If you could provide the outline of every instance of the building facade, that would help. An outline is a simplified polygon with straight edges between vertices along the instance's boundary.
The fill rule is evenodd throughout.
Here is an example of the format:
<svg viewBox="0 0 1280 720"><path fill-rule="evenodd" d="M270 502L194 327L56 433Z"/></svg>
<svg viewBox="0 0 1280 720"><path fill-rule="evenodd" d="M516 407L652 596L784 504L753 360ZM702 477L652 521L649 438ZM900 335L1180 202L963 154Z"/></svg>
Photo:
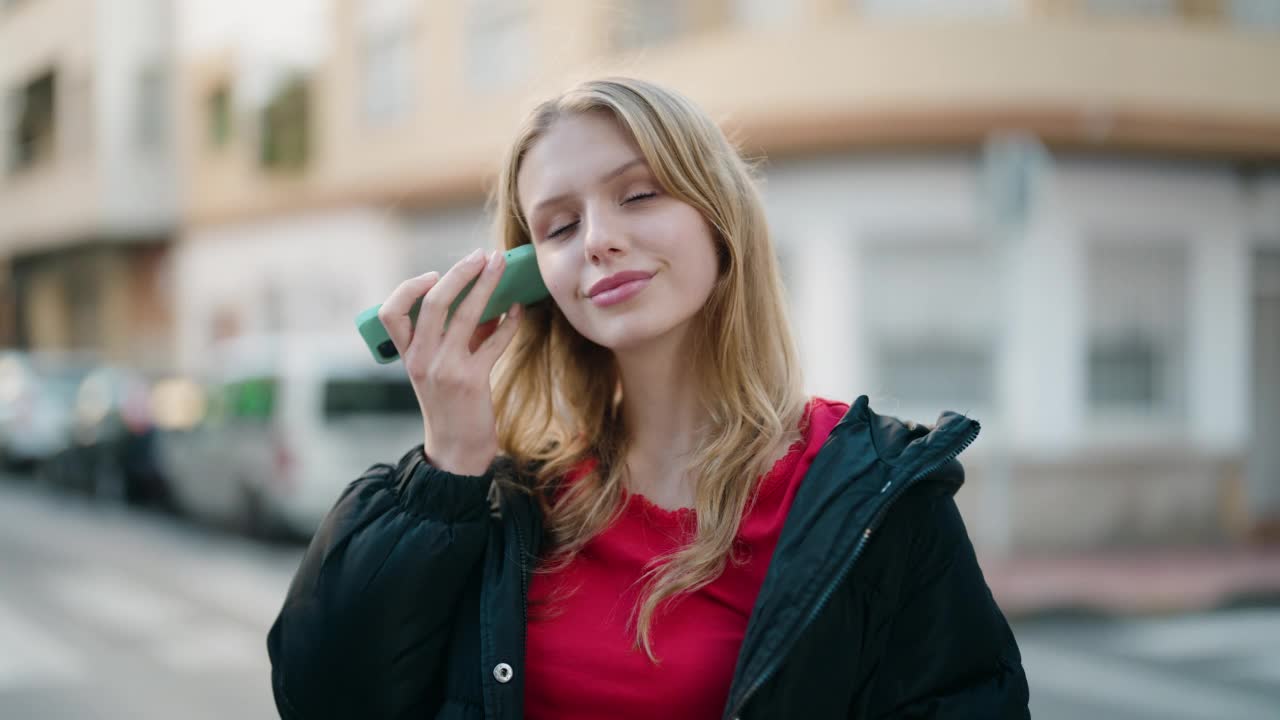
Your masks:
<svg viewBox="0 0 1280 720"><path fill-rule="evenodd" d="M1280 63L1280 6L1260 0L709 0L635 3L337 0L327 61L303 76L281 75L259 105L237 101L250 73L233 58L209 58L185 67L181 106L186 222L174 259L179 362L196 367L207 344L228 332L320 326L349 330L355 312L384 298L399 281L493 243L484 210L485 190L517 121L533 102L580 78L609 73L637 75L679 88L709 110L753 158L757 156L811 391L843 399L866 393L882 411L929 422L943 408L969 412L987 428L967 457L970 483L960 503L987 551L1242 539L1280 516L1280 361L1276 274L1280 245L1280 94L1270 90Z"/></svg>
<svg viewBox="0 0 1280 720"><path fill-rule="evenodd" d="M178 221L178 182L172 124L174 95L173 7L169 0L25 0L0 4L0 97L3 101L0 183L0 338L6 345L37 349L73 349L100 352L109 360L148 364L167 363L171 352L171 318L165 301L165 257Z"/></svg>

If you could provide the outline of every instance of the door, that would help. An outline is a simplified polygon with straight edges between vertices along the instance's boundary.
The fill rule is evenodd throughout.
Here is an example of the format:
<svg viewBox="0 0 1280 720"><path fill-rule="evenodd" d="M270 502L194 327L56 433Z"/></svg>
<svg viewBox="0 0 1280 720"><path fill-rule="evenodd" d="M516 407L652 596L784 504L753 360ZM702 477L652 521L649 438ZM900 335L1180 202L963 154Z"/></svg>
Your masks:
<svg viewBox="0 0 1280 720"><path fill-rule="evenodd" d="M1254 520L1280 521L1280 247L1257 250L1254 257L1252 392L1252 439L1248 463L1248 503Z"/></svg>

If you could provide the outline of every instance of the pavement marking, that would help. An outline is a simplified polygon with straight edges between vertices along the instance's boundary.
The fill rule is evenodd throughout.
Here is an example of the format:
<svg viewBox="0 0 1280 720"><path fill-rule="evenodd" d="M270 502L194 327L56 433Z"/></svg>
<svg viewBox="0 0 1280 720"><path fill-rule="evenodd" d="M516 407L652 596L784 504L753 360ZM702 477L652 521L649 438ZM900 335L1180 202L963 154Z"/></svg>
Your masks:
<svg viewBox="0 0 1280 720"><path fill-rule="evenodd" d="M1126 654L1135 654L1145 658L1174 661L1248 654L1255 650L1271 650L1280 653L1280 611L1273 609L1241 609L1202 614L1135 621L1119 628L1108 636L1108 645Z"/></svg>
<svg viewBox="0 0 1280 720"><path fill-rule="evenodd" d="M1238 688L1231 688L1135 661L1072 649L1034 639L1020 639L1019 643L1033 701L1039 688L1067 697L1078 697L1164 720L1277 720L1275 697Z"/></svg>
<svg viewBox="0 0 1280 720"><path fill-rule="evenodd" d="M150 653L167 667L176 671L188 673L222 670L244 670L269 674L269 664L266 649L265 636L233 623L213 623L190 626L163 638L159 638L149 646Z"/></svg>
<svg viewBox="0 0 1280 720"><path fill-rule="evenodd" d="M237 562L232 558L205 561L196 566L187 565L182 567L174 578L174 582L194 597L198 597L230 615L259 627L264 634L281 609L291 578L291 573L267 570Z"/></svg>
<svg viewBox="0 0 1280 720"><path fill-rule="evenodd" d="M88 621L93 625L117 633L138 637L152 637L174 631L197 615L195 607L173 596L160 593L122 575L108 573L93 569L87 571L61 572L48 578L48 585L55 602L74 616Z"/></svg>
<svg viewBox="0 0 1280 720"><path fill-rule="evenodd" d="M1277 644L1268 650L1233 659L1228 664L1229 670L1232 676L1262 682L1280 690L1280 640L1272 640Z"/></svg>
<svg viewBox="0 0 1280 720"><path fill-rule="evenodd" d="M199 584L207 591L221 579L230 582L221 592L222 604L236 604L253 620L252 625L216 616L216 612L175 594L168 594L122 575L95 569L73 573L62 572L48 578L55 602L75 617L110 634L136 641L138 651L166 668L179 673L189 673L216 670L246 670L266 672L268 666L265 645L266 632L276 610L267 611L266 590L257 591L264 597L235 600L236 594L252 585L253 579L243 575L237 577L232 568L222 567ZM270 607L277 608L282 597L273 594L269 599Z"/></svg>
<svg viewBox="0 0 1280 720"><path fill-rule="evenodd" d="M0 601L0 691L16 688L57 686L76 683L85 676L85 664L80 655L69 646L43 629L38 623L25 618Z"/></svg>

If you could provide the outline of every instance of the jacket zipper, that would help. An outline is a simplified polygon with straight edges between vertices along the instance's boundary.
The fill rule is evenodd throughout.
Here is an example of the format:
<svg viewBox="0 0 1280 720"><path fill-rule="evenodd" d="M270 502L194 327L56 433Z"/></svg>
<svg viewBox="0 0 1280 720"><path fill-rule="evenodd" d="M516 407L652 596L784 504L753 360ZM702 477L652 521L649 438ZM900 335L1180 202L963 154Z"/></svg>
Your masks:
<svg viewBox="0 0 1280 720"><path fill-rule="evenodd" d="M906 482L899 485L871 519L858 542L853 553L837 575L834 582L828 585L815 608L797 628L795 634L799 634L813 622L825 607L836 590L840 586L851 571L878 525L901 494L921 479L928 476L955 458L971 445L979 434L979 429L975 424L966 435L963 443L941 460L914 475ZM753 695L777 670L784 658L775 653L770 663L748 687L742 698L727 716L736 719Z"/></svg>

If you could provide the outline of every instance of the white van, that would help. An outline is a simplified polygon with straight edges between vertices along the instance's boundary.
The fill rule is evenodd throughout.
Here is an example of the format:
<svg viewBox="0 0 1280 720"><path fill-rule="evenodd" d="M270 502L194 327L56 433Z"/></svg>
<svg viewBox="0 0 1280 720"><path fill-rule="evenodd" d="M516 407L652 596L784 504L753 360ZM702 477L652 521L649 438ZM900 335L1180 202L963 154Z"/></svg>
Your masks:
<svg viewBox="0 0 1280 720"><path fill-rule="evenodd" d="M198 422L188 430L164 429L158 451L178 509L200 518L238 526L255 535L286 533L308 538L344 488L375 462L393 463L423 438L423 425L417 401L402 364L377 365L354 330L347 336L283 336L242 338L219 347L211 360L217 369L206 386L206 402Z"/></svg>

